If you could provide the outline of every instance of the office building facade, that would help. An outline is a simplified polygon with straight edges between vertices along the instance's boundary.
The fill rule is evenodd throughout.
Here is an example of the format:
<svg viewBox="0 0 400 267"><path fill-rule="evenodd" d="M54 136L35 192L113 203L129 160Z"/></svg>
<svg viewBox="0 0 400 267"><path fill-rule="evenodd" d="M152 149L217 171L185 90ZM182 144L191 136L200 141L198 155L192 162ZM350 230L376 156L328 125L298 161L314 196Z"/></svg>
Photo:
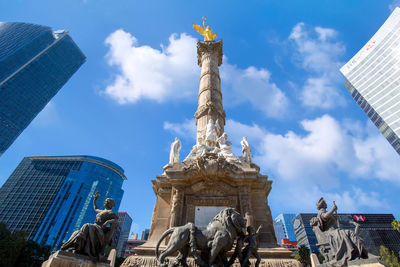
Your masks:
<svg viewBox="0 0 400 267"><path fill-rule="evenodd" d="M296 216L296 214L280 214L275 218L274 222L274 226L277 225L277 229L275 229L275 232L277 237L278 243L280 243L280 239L288 239L291 241L296 241L296 237L293 226L293 221ZM278 240L278 236L282 238L279 238ZM279 224L279 229L278 227Z"/></svg>
<svg viewBox="0 0 400 267"><path fill-rule="evenodd" d="M103 208L103 203L106 198L114 198L116 205L113 209L117 213L123 195L122 184L126 178L123 169L115 163L102 158L90 156L46 156L44 157L25 157L0 189L0 221L6 224L12 232L22 230L27 233L27 237L43 245L49 245L55 249L59 248L70 236L73 232L81 228L82 224L95 222L96 213L93 208L93 196L97 190L100 195L97 204L99 208Z"/></svg>
<svg viewBox="0 0 400 267"><path fill-rule="evenodd" d="M285 231L284 226L282 221L278 221L274 220L273 224L274 228L274 230L276 238L278 244L281 244L281 240L286 239L287 237Z"/></svg>
<svg viewBox="0 0 400 267"><path fill-rule="evenodd" d="M127 212L118 212L118 225L116 231L115 229L114 238L114 247L115 247L117 251L117 255L120 257L124 257L126 244L129 238L130 230L132 223L132 219Z"/></svg>
<svg viewBox="0 0 400 267"><path fill-rule="evenodd" d="M144 229L146 230L142 231L141 240L148 240L149 235L150 231L150 229Z"/></svg>
<svg viewBox="0 0 400 267"><path fill-rule="evenodd" d="M353 58L343 66L340 70L346 78L345 86L353 98L358 104L397 152L400 154L400 67L400 8L396 8L382 26L375 34Z"/></svg>
<svg viewBox="0 0 400 267"><path fill-rule="evenodd" d="M0 156L6 150L60 89L64 85L86 60L85 56L71 38L66 31L53 31L48 27L25 23L16 23L0 22Z"/></svg>
<svg viewBox="0 0 400 267"><path fill-rule="evenodd" d="M359 235L363 238L366 249L372 254L379 255L379 247L383 245L396 253L400 250L400 233L396 230L394 230L391 224L394 219L393 214L357 214L341 213L343 214L338 214L340 227L342 229L349 229L354 230L354 225L349 223L350 219L360 224L360 230ZM293 221L294 228L298 245L305 245L314 253L319 253L317 245L318 242L310 224L311 218L316 217L317 213L299 213Z"/></svg>
<svg viewBox="0 0 400 267"><path fill-rule="evenodd" d="M147 241L145 240L140 240L130 239L126 242L126 246L125 250L124 257L128 257L134 255L135 255L135 253L134 249L139 246L144 244Z"/></svg>

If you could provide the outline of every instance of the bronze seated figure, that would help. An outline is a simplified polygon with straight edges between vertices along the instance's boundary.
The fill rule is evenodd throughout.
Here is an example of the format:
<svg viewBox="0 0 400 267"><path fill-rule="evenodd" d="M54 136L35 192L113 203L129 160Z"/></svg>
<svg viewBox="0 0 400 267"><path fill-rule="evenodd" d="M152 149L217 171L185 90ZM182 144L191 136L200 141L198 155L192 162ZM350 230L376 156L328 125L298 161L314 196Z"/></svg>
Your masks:
<svg viewBox="0 0 400 267"><path fill-rule="evenodd" d="M75 231L71 236L67 242L62 245L61 250L70 251L79 254L86 255L95 260L101 261L105 261L104 250L107 245L110 245L115 229L118 223L118 216L112 211L112 207L115 206L114 200L108 197L104 202L105 210L98 209L96 202L99 197L98 191L95 193L93 203L94 209L97 213L95 223L93 224L88 223L83 225L80 230Z"/></svg>

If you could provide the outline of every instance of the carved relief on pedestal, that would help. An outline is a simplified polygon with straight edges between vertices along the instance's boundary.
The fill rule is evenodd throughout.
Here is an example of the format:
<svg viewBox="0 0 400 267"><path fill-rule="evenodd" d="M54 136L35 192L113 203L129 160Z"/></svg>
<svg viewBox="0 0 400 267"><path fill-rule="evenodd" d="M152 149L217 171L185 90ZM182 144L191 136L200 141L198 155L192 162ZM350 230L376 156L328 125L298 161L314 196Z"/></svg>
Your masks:
<svg viewBox="0 0 400 267"><path fill-rule="evenodd" d="M247 221L247 226L251 226L256 227L254 224L254 219L251 202L251 197L250 193L251 191L249 187L247 186L241 186L239 192L239 196L241 208L241 215L242 213L245 217Z"/></svg>
<svg viewBox="0 0 400 267"><path fill-rule="evenodd" d="M212 197L208 196L201 196L191 195L185 197L186 203L186 222L193 222L194 224L195 216L195 207L198 206L216 206L231 207L237 209L238 203L237 197L235 196L216 196Z"/></svg>
<svg viewBox="0 0 400 267"><path fill-rule="evenodd" d="M182 210L183 206L184 196L184 192L182 188L178 187L173 187L171 196L171 200L170 207L171 205L170 222L170 228L176 226L181 225L180 223Z"/></svg>

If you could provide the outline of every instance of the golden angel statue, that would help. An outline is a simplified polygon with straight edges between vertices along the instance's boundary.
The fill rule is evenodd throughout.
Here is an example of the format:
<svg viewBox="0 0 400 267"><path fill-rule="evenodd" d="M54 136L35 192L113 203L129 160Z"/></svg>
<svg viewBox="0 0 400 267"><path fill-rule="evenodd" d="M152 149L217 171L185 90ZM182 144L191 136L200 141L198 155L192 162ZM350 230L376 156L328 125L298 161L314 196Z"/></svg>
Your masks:
<svg viewBox="0 0 400 267"><path fill-rule="evenodd" d="M217 34L212 32L212 30L209 25L208 27L205 26L205 22L207 18L206 16L203 16L202 21L203 19L203 27L199 25L192 23L193 28L197 31L202 35L204 36L204 41L209 41L214 40L217 36Z"/></svg>

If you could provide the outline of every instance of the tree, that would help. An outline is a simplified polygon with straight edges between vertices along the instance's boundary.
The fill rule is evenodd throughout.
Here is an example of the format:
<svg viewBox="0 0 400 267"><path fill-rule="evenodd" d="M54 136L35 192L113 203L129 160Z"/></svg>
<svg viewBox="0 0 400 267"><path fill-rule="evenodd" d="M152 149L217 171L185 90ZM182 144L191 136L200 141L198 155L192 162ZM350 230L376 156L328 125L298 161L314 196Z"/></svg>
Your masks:
<svg viewBox="0 0 400 267"><path fill-rule="evenodd" d="M48 258L50 254L50 246L41 246L37 243L31 240L25 240L26 233L22 231L18 231L12 234L7 228L5 224L0 222L0 267L10 267L14 266L23 267L32 267L41 266L42 262Z"/></svg>
<svg viewBox="0 0 400 267"><path fill-rule="evenodd" d="M392 225L392 227L396 230L400 232L400 220L393 220Z"/></svg>
<svg viewBox="0 0 400 267"><path fill-rule="evenodd" d="M387 248L382 245L380 247L380 252L381 260L388 264L391 267L396 267L400 266L399 260L398 258L393 251L391 251Z"/></svg>
<svg viewBox="0 0 400 267"><path fill-rule="evenodd" d="M31 240L27 240L29 241L26 241L24 246L21 251L22 252L18 258L15 266L24 267L40 267L45 260L47 260L50 255L50 246L42 246L39 244Z"/></svg>
<svg viewBox="0 0 400 267"><path fill-rule="evenodd" d="M121 266L123 262L124 262L126 258L122 257L118 257L117 255L115 263L115 267L117 267Z"/></svg>
<svg viewBox="0 0 400 267"><path fill-rule="evenodd" d="M0 266L3 267L15 266L17 260L20 255L23 248L25 244L25 233L21 231L16 232L12 233L8 230L5 224L0 222L0 259L1 257Z"/></svg>
<svg viewBox="0 0 400 267"><path fill-rule="evenodd" d="M298 248L297 253L296 251L295 259L299 261L299 262L303 264L303 266L308 267L306 266L311 266L310 251L305 245L300 245Z"/></svg>
<svg viewBox="0 0 400 267"><path fill-rule="evenodd" d="M318 253L317 256L320 263L323 263L325 261L325 257L320 253Z"/></svg>

